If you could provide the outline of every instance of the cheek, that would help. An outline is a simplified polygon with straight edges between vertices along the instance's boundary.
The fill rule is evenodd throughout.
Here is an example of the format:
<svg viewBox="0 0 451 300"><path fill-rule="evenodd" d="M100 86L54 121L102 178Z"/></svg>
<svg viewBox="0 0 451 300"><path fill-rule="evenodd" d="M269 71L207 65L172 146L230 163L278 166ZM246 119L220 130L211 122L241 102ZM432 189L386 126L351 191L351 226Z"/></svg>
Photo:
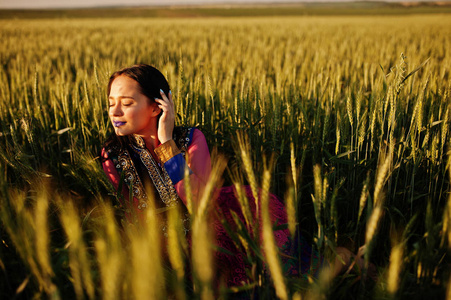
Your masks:
<svg viewBox="0 0 451 300"><path fill-rule="evenodd" d="M138 117L139 119L139 109L138 112L134 109L129 109L125 111L124 114L130 122L131 121L136 120Z"/></svg>

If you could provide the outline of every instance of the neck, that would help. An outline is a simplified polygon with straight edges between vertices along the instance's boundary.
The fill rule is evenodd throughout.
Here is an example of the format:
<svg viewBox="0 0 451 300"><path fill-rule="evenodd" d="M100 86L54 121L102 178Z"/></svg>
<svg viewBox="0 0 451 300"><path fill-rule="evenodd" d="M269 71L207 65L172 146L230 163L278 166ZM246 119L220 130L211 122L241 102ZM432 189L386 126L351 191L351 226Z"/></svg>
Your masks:
<svg viewBox="0 0 451 300"><path fill-rule="evenodd" d="M156 148L158 143L158 139L156 135L151 135L149 136L143 136L144 141L147 149L152 151Z"/></svg>
<svg viewBox="0 0 451 300"><path fill-rule="evenodd" d="M142 136L146 145L146 148L152 152L158 145L158 139L157 130L158 132L157 125L157 120L155 119L152 123L149 130L144 134Z"/></svg>

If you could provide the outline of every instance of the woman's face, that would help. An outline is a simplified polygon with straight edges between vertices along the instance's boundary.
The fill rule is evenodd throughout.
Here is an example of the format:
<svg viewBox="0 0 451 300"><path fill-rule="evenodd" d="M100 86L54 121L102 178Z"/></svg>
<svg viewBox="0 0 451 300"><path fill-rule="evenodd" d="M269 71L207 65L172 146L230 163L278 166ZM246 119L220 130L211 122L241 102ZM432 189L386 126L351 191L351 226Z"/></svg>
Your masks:
<svg viewBox="0 0 451 300"><path fill-rule="evenodd" d="M131 134L136 134L142 136L150 136L152 124L156 124L155 119L159 112L159 109L156 103L150 101L146 96L142 94L138 83L134 80L124 75L116 77L111 85L109 97L109 116L111 121L118 136L123 136Z"/></svg>

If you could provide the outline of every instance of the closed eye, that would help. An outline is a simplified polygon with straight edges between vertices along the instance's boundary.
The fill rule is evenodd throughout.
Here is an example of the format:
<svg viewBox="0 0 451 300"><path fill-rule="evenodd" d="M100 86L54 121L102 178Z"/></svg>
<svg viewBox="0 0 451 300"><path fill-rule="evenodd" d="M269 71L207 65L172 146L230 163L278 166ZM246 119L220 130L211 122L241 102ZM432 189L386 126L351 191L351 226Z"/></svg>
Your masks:
<svg viewBox="0 0 451 300"><path fill-rule="evenodd" d="M110 96L109 99L109 107L111 107L115 105L116 103L116 101L118 101L124 106L128 106L132 105L135 101L133 97L131 96L122 96L116 97Z"/></svg>

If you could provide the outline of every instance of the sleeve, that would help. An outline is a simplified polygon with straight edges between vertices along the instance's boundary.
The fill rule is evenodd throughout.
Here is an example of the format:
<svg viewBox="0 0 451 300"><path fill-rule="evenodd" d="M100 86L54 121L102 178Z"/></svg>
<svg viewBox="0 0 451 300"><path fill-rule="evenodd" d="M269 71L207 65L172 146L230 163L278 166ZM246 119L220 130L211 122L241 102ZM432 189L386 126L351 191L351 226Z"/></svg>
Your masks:
<svg viewBox="0 0 451 300"><path fill-rule="evenodd" d="M210 175L211 169L211 161L208 146L205 137L201 131L196 128L193 133L192 139L185 154L186 160L176 146L174 141L171 140L161 145L155 149L155 153L162 162L173 183L179 196L186 205L186 197L184 180L185 170L185 166L187 165L189 169L189 179L191 187L191 192L193 197L193 201L196 201L202 193L202 191L206 184Z"/></svg>
<svg viewBox="0 0 451 300"><path fill-rule="evenodd" d="M113 185L116 190L118 189L120 177L113 163L109 158L108 154L105 150L104 147L101 152L102 162L102 167L104 171L104 172L109 180Z"/></svg>

